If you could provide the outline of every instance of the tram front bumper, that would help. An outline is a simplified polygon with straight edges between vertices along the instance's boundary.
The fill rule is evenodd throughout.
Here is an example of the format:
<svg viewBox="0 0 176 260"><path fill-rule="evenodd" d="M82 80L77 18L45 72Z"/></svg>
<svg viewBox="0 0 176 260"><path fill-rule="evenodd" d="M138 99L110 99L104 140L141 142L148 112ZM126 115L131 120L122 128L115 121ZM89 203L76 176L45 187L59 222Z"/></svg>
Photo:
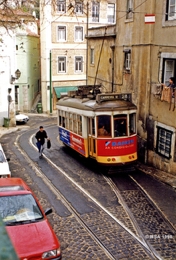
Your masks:
<svg viewBox="0 0 176 260"><path fill-rule="evenodd" d="M137 160L137 151L136 153L120 156L97 156L97 158L96 158L98 163L109 165L119 165L128 164L133 162Z"/></svg>

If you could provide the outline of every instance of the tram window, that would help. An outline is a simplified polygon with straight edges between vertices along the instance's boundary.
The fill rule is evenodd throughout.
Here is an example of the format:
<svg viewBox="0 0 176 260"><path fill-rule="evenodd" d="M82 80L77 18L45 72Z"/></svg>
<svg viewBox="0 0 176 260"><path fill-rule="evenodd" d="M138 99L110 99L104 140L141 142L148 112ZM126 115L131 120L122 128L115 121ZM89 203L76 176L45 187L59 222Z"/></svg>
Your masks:
<svg viewBox="0 0 176 260"><path fill-rule="evenodd" d="M73 132L77 133L77 121L74 120L73 123Z"/></svg>
<svg viewBox="0 0 176 260"><path fill-rule="evenodd" d="M127 115L115 115L114 118L114 137L127 136Z"/></svg>
<svg viewBox="0 0 176 260"><path fill-rule="evenodd" d="M102 116L98 116L98 136L102 136L100 137L107 136L111 136L111 116L101 115Z"/></svg>
<svg viewBox="0 0 176 260"><path fill-rule="evenodd" d="M92 135L95 135L95 120L96 119L92 118Z"/></svg>
<svg viewBox="0 0 176 260"><path fill-rule="evenodd" d="M78 134L81 135L82 135L82 122L78 122Z"/></svg>
<svg viewBox="0 0 176 260"><path fill-rule="evenodd" d="M78 134L81 135L82 135L82 116L78 115L77 117L78 123Z"/></svg>
<svg viewBox="0 0 176 260"><path fill-rule="evenodd" d="M78 114L77 119L78 121L82 121L82 116L79 116Z"/></svg>
<svg viewBox="0 0 176 260"><path fill-rule="evenodd" d="M59 116L59 126L62 126L62 118L63 117Z"/></svg>
<svg viewBox="0 0 176 260"><path fill-rule="evenodd" d="M136 132L136 114L134 113L132 114L130 114L129 117L129 123L130 125L129 124L130 130L130 135L137 133Z"/></svg>
<svg viewBox="0 0 176 260"><path fill-rule="evenodd" d="M72 119L69 119L69 128L72 132L73 127L73 123Z"/></svg>
<svg viewBox="0 0 176 260"><path fill-rule="evenodd" d="M69 129L69 118L65 118L65 128L68 129Z"/></svg>
<svg viewBox="0 0 176 260"><path fill-rule="evenodd" d="M62 111L62 116L65 117L65 111Z"/></svg>
<svg viewBox="0 0 176 260"><path fill-rule="evenodd" d="M62 122L61 120L62 124L62 128L63 126L65 129L65 119L66 118L62 117Z"/></svg>

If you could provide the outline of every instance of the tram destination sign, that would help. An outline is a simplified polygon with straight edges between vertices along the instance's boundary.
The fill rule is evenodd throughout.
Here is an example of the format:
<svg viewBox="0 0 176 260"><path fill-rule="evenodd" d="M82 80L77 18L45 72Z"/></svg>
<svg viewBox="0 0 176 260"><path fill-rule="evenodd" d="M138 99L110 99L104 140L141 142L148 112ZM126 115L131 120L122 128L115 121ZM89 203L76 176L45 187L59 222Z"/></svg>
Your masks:
<svg viewBox="0 0 176 260"><path fill-rule="evenodd" d="M100 103L104 101L110 101L121 100L130 101L131 103L132 99L132 94L130 93L108 93L104 94L98 94L96 97L97 104L98 103Z"/></svg>

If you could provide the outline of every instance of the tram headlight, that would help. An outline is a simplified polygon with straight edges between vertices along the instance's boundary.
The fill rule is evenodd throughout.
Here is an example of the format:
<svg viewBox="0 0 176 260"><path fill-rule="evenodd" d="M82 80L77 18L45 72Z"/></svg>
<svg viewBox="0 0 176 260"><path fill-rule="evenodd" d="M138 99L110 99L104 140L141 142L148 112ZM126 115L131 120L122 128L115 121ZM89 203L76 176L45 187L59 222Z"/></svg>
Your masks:
<svg viewBox="0 0 176 260"><path fill-rule="evenodd" d="M116 159L114 158L112 158L112 161L116 161Z"/></svg>
<svg viewBox="0 0 176 260"><path fill-rule="evenodd" d="M110 160L111 162L111 158L107 158L108 163Z"/></svg>

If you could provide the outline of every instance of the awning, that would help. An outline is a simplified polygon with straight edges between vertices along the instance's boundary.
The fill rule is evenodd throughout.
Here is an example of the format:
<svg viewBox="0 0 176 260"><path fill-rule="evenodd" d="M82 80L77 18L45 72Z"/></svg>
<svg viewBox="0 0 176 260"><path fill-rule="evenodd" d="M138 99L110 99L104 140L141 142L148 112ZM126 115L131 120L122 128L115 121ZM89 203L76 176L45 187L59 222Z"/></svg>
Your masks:
<svg viewBox="0 0 176 260"><path fill-rule="evenodd" d="M69 91L74 91L78 90L78 87L76 86L66 86L64 87L54 87L55 92L57 96L57 98L60 98L60 93L67 93Z"/></svg>

